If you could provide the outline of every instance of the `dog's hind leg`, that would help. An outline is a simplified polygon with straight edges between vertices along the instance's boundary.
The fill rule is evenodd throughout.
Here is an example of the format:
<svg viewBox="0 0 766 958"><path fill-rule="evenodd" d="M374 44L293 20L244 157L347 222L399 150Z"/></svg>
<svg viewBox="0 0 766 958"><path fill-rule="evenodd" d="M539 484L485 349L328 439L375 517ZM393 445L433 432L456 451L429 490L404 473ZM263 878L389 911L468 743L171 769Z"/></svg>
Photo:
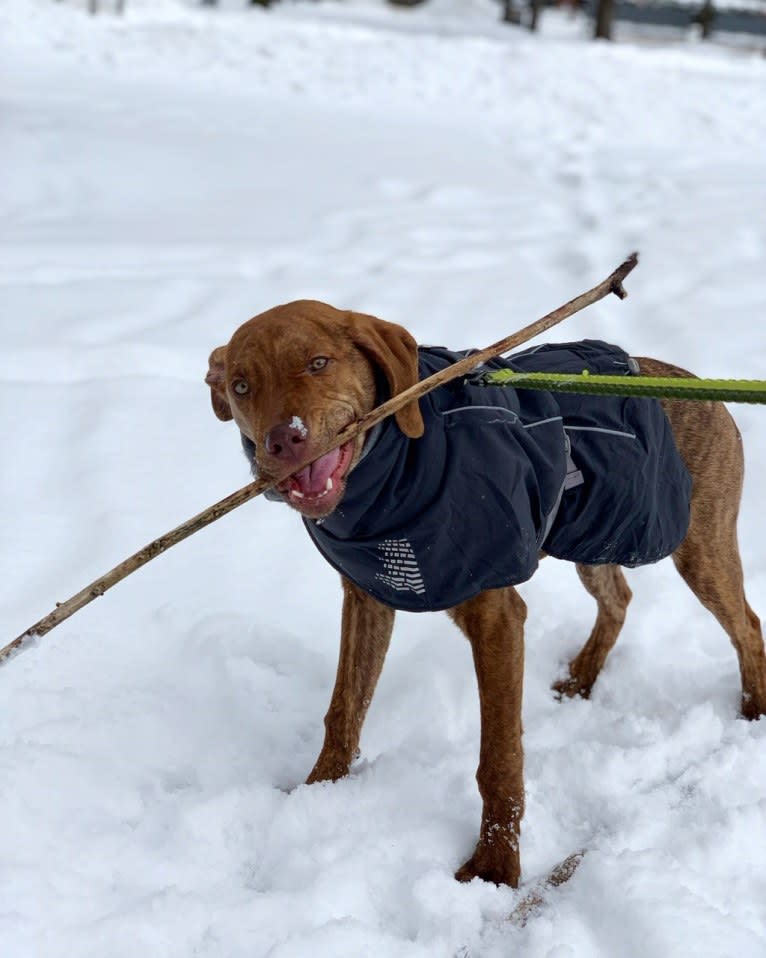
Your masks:
<svg viewBox="0 0 766 958"><path fill-rule="evenodd" d="M586 589L596 600L598 608L596 621L590 636L578 655L569 663L568 677L555 683L552 689L560 695L588 697L608 654L616 642L625 619L627 607L632 595L620 567L615 565L586 565L578 564L576 568L579 576Z"/></svg>
<svg viewBox="0 0 766 958"><path fill-rule="evenodd" d="M340 654L335 685L330 705L325 718L325 739L319 756L306 784L327 780L336 780L346 775L357 750L363 723L377 684L389 645L395 617L394 610L378 602L343 577L344 600L342 618Z"/></svg>
<svg viewBox="0 0 766 958"><path fill-rule="evenodd" d="M755 719L766 714L766 656L760 622L746 600L735 526L736 515L730 517L728 509L723 516L708 512L704 522L694 518L694 504L691 530L685 540L672 557L681 575L703 605L713 614L730 637L738 656L742 687L741 711L744 718Z"/></svg>
<svg viewBox="0 0 766 958"><path fill-rule="evenodd" d="M738 655L742 684L742 714L751 720L766 714L766 654L759 620L748 604L744 592L743 575L737 539L737 521L744 476L744 460L741 436L728 410L722 403L669 401L662 403L671 424L678 448L693 478L690 525L686 538L673 556L679 572L701 602L717 619L729 636ZM650 359L639 359L642 372L648 375L690 376L687 371Z"/></svg>

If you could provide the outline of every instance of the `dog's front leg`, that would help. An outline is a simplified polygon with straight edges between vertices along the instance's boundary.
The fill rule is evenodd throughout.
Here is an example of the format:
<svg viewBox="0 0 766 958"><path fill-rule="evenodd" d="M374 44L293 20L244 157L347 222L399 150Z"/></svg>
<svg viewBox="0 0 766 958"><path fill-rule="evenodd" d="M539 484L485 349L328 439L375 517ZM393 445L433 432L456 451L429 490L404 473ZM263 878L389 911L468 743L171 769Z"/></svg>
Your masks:
<svg viewBox="0 0 766 958"><path fill-rule="evenodd" d="M335 780L346 775L357 749L364 719L378 680L389 644L395 617L394 611L378 602L345 578L343 582L344 596L340 653L336 681L330 705L325 718L325 741L315 765L307 780L308 784L325 780Z"/></svg>
<svg viewBox="0 0 766 958"><path fill-rule="evenodd" d="M519 836L524 804L522 733L521 713L524 659L523 634L526 606L513 587L486 591L449 612L471 643L479 691L481 723L481 742L477 781L483 801L483 810L480 837L473 855L457 872L455 877L462 882L476 877L517 888L520 877Z"/></svg>

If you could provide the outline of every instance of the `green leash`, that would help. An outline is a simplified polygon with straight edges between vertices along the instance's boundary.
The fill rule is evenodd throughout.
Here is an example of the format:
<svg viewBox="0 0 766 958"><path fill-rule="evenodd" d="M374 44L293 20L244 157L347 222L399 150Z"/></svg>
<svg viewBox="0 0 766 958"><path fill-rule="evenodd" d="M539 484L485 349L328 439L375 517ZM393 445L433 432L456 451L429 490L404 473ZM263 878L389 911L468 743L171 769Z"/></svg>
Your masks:
<svg viewBox="0 0 766 958"><path fill-rule="evenodd" d="M536 373L517 372L505 369L482 374L471 381L480 385L512 387L518 389L538 389L558 392L645 397L671 399L715 401L766 404L766 381L756 380L732 380L591 374L586 371L580 374L567 374L540 372Z"/></svg>

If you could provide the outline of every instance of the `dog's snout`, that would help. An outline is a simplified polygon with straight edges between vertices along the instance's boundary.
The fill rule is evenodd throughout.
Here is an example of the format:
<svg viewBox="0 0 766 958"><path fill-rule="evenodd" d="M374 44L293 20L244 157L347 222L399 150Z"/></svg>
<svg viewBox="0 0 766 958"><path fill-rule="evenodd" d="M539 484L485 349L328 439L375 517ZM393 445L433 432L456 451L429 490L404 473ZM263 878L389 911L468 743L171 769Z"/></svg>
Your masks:
<svg viewBox="0 0 766 958"><path fill-rule="evenodd" d="M282 423L272 428L267 434L265 440L265 449L269 455L279 460L294 461L300 460L304 452L308 431L301 421L294 417L290 423Z"/></svg>

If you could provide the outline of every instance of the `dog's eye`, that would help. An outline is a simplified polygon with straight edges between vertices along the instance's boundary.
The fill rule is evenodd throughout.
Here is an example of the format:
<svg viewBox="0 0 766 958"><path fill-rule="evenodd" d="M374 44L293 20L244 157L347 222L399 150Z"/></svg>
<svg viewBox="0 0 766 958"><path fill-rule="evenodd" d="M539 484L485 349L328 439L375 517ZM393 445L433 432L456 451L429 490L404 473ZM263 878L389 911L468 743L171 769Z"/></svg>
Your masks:
<svg viewBox="0 0 766 958"><path fill-rule="evenodd" d="M236 394L242 396L246 395L249 391L249 385L246 381L242 380L236 380L233 384L232 388Z"/></svg>
<svg viewBox="0 0 766 958"><path fill-rule="evenodd" d="M322 356L317 356L312 359L308 365L309 372L317 372L325 368L329 362L329 358Z"/></svg>

